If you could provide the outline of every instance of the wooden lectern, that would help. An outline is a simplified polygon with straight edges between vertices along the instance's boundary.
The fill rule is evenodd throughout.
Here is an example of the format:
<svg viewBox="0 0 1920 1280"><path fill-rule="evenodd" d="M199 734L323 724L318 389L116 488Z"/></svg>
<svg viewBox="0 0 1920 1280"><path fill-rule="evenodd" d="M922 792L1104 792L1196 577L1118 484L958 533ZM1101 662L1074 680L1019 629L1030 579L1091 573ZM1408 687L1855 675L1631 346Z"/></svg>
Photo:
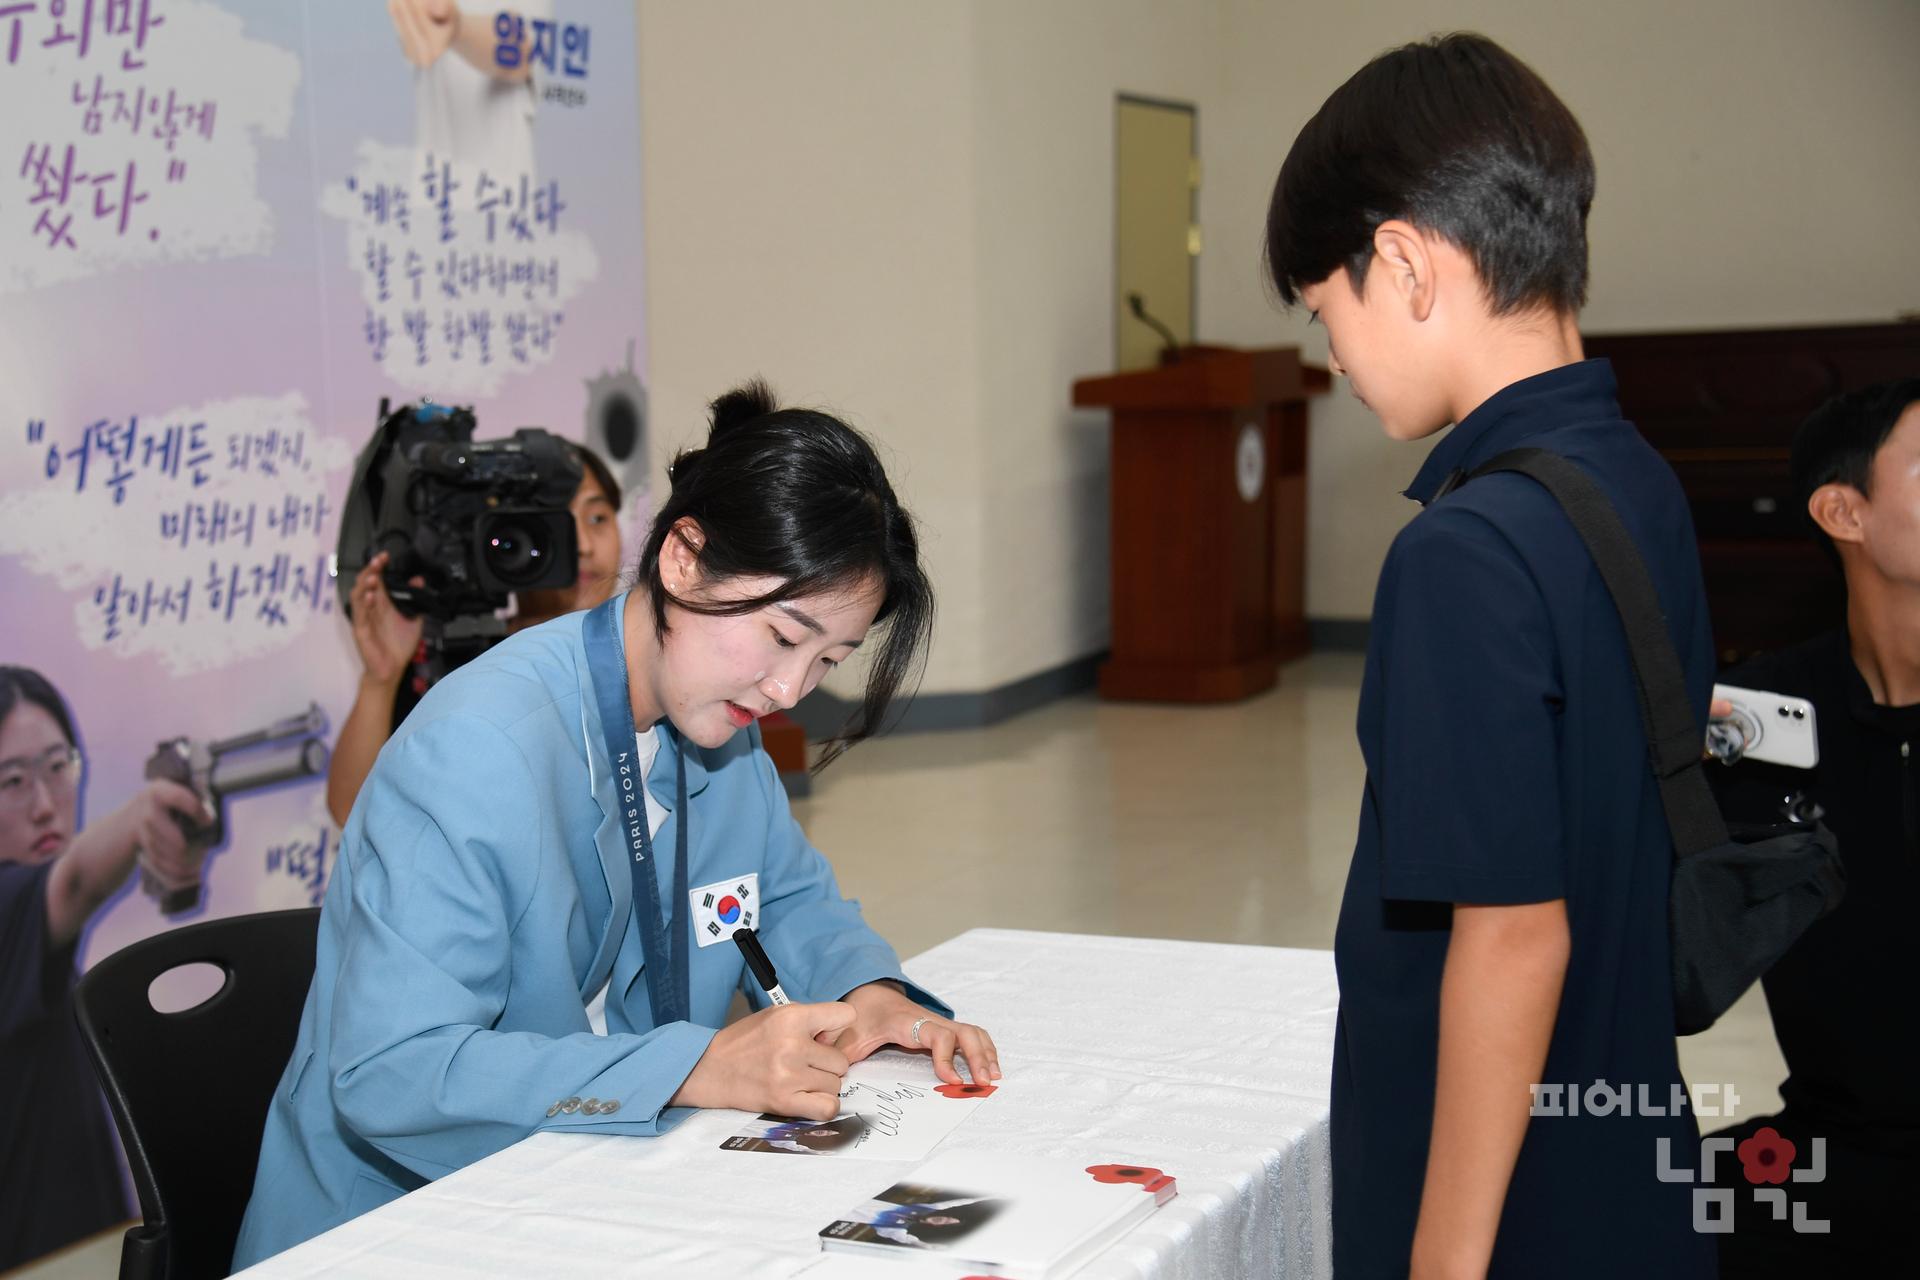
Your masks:
<svg viewBox="0 0 1920 1280"><path fill-rule="evenodd" d="M776 771L790 799L803 797L811 794L811 778L807 753L808 741L804 728L783 711L767 714L760 722L764 749L775 764Z"/></svg>
<svg viewBox="0 0 1920 1280"><path fill-rule="evenodd" d="M1328 372L1302 363L1296 348L1253 350L1185 348L1160 367L1076 381L1073 405L1112 411L1111 570L1112 649L1098 676L1101 695L1115 699L1197 702L1237 700L1275 685L1279 663L1305 653L1309 645L1304 610L1307 439L1306 397L1328 390Z"/></svg>

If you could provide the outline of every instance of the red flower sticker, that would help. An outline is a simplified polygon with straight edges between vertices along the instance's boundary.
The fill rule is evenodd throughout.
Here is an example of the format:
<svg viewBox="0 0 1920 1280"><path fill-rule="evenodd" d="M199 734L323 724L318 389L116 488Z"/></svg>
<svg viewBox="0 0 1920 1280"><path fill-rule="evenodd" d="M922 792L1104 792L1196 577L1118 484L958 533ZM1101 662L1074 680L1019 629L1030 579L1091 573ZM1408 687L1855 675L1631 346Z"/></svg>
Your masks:
<svg viewBox="0 0 1920 1280"><path fill-rule="evenodd" d="M1750 1184L1779 1184L1788 1181L1796 1151L1796 1145L1771 1127L1763 1127L1737 1145L1736 1152L1744 1166L1745 1176Z"/></svg>
<svg viewBox="0 0 1920 1280"><path fill-rule="evenodd" d="M935 1087L935 1092L948 1098L961 1099L985 1097L996 1091L997 1086L978 1083L944 1083Z"/></svg>
<svg viewBox="0 0 1920 1280"><path fill-rule="evenodd" d="M1096 1182L1112 1184L1133 1183L1140 1185L1147 1192L1156 1192L1174 1180L1157 1168L1133 1165L1109 1164L1088 1167L1085 1171L1093 1177Z"/></svg>

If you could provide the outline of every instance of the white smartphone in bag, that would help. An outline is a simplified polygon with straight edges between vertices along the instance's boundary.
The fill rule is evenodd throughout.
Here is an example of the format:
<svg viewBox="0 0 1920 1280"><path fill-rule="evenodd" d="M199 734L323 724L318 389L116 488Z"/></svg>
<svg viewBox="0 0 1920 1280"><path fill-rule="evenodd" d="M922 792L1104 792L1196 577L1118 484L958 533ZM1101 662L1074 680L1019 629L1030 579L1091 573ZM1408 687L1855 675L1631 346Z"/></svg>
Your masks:
<svg viewBox="0 0 1920 1280"><path fill-rule="evenodd" d="M1707 745L1708 752L1728 765L1742 758L1809 770L1819 763L1814 707L1808 699L1717 683L1713 688L1712 700L1732 703L1732 714L1708 722Z"/></svg>

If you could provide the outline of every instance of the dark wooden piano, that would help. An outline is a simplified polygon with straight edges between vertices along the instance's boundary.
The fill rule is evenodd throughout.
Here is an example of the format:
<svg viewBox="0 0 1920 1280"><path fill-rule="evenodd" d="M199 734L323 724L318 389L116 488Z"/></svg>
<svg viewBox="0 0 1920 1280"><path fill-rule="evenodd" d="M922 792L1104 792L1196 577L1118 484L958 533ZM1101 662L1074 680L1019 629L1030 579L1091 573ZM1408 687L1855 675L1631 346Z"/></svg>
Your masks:
<svg viewBox="0 0 1920 1280"><path fill-rule="evenodd" d="M1832 394L1888 379L1920 374L1920 322L1807 329L1587 336L1587 355L1608 358L1615 368L1623 411L1673 466L1690 500L1700 548L1716 643L1722 663L1791 644L1838 625L1844 615L1844 593L1838 569L1816 541L1792 490L1788 456L1794 431L1809 413Z"/></svg>

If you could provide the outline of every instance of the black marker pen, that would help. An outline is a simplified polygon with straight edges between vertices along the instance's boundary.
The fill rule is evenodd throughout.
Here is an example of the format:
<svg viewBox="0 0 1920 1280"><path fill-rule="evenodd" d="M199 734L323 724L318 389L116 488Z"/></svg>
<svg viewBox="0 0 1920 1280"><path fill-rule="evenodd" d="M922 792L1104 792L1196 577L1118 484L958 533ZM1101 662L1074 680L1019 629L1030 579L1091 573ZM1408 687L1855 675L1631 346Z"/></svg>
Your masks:
<svg viewBox="0 0 1920 1280"><path fill-rule="evenodd" d="M732 937L742 953L750 970L774 1006L791 1004L790 1000L780 986L772 963L751 928L743 927L733 931Z"/></svg>

